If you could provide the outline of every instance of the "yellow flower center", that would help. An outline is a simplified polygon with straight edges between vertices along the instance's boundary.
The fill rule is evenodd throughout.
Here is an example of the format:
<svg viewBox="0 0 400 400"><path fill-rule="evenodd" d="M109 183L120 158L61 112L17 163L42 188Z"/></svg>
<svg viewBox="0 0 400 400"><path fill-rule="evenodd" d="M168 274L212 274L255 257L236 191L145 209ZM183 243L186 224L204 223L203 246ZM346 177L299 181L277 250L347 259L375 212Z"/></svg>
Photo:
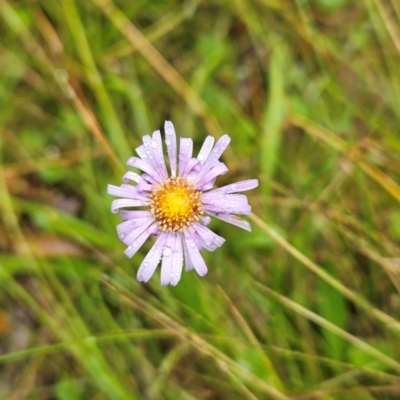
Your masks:
<svg viewBox="0 0 400 400"><path fill-rule="evenodd" d="M150 196L151 200L150 209L161 230L169 232L176 232L181 231L189 226L193 222L199 220L199 217L203 212L201 196L201 192L196 189L193 184L182 178L169 178L158 187Z"/></svg>

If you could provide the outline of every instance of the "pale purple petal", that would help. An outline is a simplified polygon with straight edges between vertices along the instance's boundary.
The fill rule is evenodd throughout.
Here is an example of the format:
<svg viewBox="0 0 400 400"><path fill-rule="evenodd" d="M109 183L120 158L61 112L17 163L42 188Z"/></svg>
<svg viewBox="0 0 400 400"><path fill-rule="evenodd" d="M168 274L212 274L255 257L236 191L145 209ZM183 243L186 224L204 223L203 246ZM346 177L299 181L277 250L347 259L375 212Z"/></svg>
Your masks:
<svg viewBox="0 0 400 400"><path fill-rule="evenodd" d="M211 221L211 218L207 216L201 216L200 218L205 226L209 225Z"/></svg>
<svg viewBox="0 0 400 400"><path fill-rule="evenodd" d="M141 176L135 172L129 171L125 173L122 179L123 179L124 182L127 183L130 181L132 181L138 183L143 180Z"/></svg>
<svg viewBox="0 0 400 400"><path fill-rule="evenodd" d="M182 177L186 167L188 163L192 156L193 147L193 143L192 139L188 138L180 138L179 163L179 176Z"/></svg>
<svg viewBox="0 0 400 400"><path fill-rule="evenodd" d="M168 177L162 150L162 146L161 137L160 131L154 131L152 137L146 135L143 139L145 149L145 153L146 153L144 158L150 163L151 163L153 167L162 178L165 179Z"/></svg>
<svg viewBox="0 0 400 400"><path fill-rule="evenodd" d="M152 216L152 213L150 211L140 210L121 210L120 212L120 216L122 220L137 219L145 218L148 217Z"/></svg>
<svg viewBox="0 0 400 400"><path fill-rule="evenodd" d="M187 163L185 168L182 172L181 176L183 177L187 177L190 181L191 179L191 177L196 177L199 169L200 169L201 164L199 160L195 158L191 158L188 163Z"/></svg>
<svg viewBox="0 0 400 400"><path fill-rule="evenodd" d="M186 242L182 236L183 242L182 241L184 253L185 263L186 266L184 270L188 272L194 269L193 262L192 264L191 260L189 256L189 253Z"/></svg>
<svg viewBox="0 0 400 400"><path fill-rule="evenodd" d="M158 170L160 175L165 179L169 178L168 177L168 174L167 169L165 163L163 152L162 142L161 138L161 134L159 130L153 132L151 146L153 150L154 160L155 165Z"/></svg>
<svg viewBox="0 0 400 400"><path fill-rule="evenodd" d="M196 245L198 250L200 251L204 248L202 240L198 234L193 230L190 230L190 228L188 228L192 239Z"/></svg>
<svg viewBox="0 0 400 400"><path fill-rule="evenodd" d="M124 253L128 258L131 258L140 248L148 238L151 235L157 231L158 227L158 226L155 222L154 224L147 228L132 244L128 246Z"/></svg>
<svg viewBox="0 0 400 400"><path fill-rule="evenodd" d="M187 256L189 257L192 264L197 273L201 276L203 276L207 274L208 270L204 260L201 255L199 251L188 230L186 230L185 232L184 230L184 235L187 248Z"/></svg>
<svg viewBox="0 0 400 400"><path fill-rule="evenodd" d="M160 261L163 250L165 244L165 240L167 235L165 233L161 233L158 237L155 243L146 256L140 266L137 274L137 278L139 282L147 282L151 277L154 273L156 268Z"/></svg>
<svg viewBox="0 0 400 400"><path fill-rule="evenodd" d="M123 181L127 184L130 180L139 184L136 186L136 190L139 194L139 192L147 191L151 191L153 190L153 186L149 184L139 175L131 171L129 171L123 175Z"/></svg>
<svg viewBox="0 0 400 400"><path fill-rule="evenodd" d="M126 221L119 225L117 228L120 240L126 245L128 246L132 245L135 241L150 225L154 223L154 219L151 215L151 217L144 218L137 221L134 220ZM131 221L131 225L129 226L129 221Z"/></svg>
<svg viewBox="0 0 400 400"><path fill-rule="evenodd" d="M183 256L182 241L182 237L181 233L177 233L176 235L175 233L175 242L173 248L173 260L172 267L170 284L174 286L176 286L179 281L180 281L181 277L182 270L183 264Z"/></svg>
<svg viewBox="0 0 400 400"><path fill-rule="evenodd" d="M213 188L214 184L215 184L216 178L215 178L211 180L206 184L204 185L197 185L197 189L203 192Z"/></svg>
<svg viewBox="0 0 400 400"><path fill-rule="evenodd" d="M208 193L218 194L229 193L235 193L250 190L256 188L258 185L258 180L256 179L251 179L249 180L241 181L218 188Z"/></svg>
<svg viewBox="0 0 400 400"><path fill-rule="evenodd" d="M155 171L151 164L148 163L139 158L135 157L130 157L127 162L126 165L131 166L139 169L146 173L149 176L155 181L159 183L163 182L163 178L159 175L157 171Z"/></svg>
<svg viewBox="0 0 400 400"><path fill-rule="evenodd" d="M141 145L135 149L136 152L142 160L146 162L151 163L151 160L150 160L148 155L146 151L146 145Z"/></svg>
<svg viewBox="0 0 400 400"><path fill-rule="evenodd" d="M157 172L159 175L159 172L156 167L156 165L154 159L152 144L153 141L150 135L144 135L143 140L144 146L140 146L145 148L144 153L145 153L141 158L144 160L154 168ZM138 151L139 148L135 150Z"/></svg>
<svg viewBox="0 0 400 400"><path fill-rule="evenodd" d="M165 142L167 146L167 150L169 158L171 171L171 175L174 179L176 177L177 161L177 146L176 135L174 127L171 121L166 121L164 127L166 138L165 137Z"/></svg>
<svg viewBox="0 0 400 400"><path fill-rule="evenodd" d="M246 195L240 194L215 194L213 191L202 194L202 199L204 204L214 204L223 202L228 204L233 202L243 204L248 204L248 200Z"/></svg>
<svg viewBox="0 0 400 400"><path fill-rule="evenodd" d="M152 139L150 135L145 135L142 137L143 143L147 148L150 143Z"/></svg>
<svg viewBox="0 0 400 400"><path fill-rule="evenodd" d="M233 215L226 213L220 213L209 211L207 211L209 214L223 221L239 227L248 231L251 232L251 226L248 221L245 220L235 215Z"/></svg>
<svg viewBox="0 0 400 400"><path fill-rule="evenodd" d="M150 226L154 221L152 217L147 217L145 218L137 219L133 219L125 221L117 225L117 230L118 236L122 242L128 246L128 245L132 244L134 240Z"/></svg>
<svg viewBox="0 0 400 400"><path fill-rule="evenodd" d="M199 180L198 180L197 184L202 187L206 186L210 182L214 183L217 176L226 174L229 170L225 164L221 162L218 162L213 168L204 175L204 177Z"/></svg>
<svg viewBox="0 0 400 400"><path fill-rule="evenodd" d="M216 234L208 228L198 223L194 223L188 229L193 239L193 230L197 233L201 240L202 247L210 251L214 251L217 248L221 246L225 241L225 239Z"/></svg>
<svg viewBox="0 0 400 400"><path fill-rule="evenodd" d="M139 189L140 185L140 182L136 187L129 184L121 184L120 188L128 193L132 196L127 198L133 198L133 199L146 201L149 199L149 195L148 193L144 193Z"/></svg>
<svg viewBox="0 0 400 400"><path fill-rule="evenodd" d="M218 140L212 151L211 155L207 158L206 162L212 161L214 160L218 160L225 150L229 144L231 139L230 139L229 135L225 134Z"/></svg>
<svg viewBox="0 0 400 400"><path fill-rule="evenodd" d="M236 214L247 214L251 213L251 207L248 203L247 196L239 194L214 194L211 192L205 193L202 197L203 203L203 207L206 212L210 211L217 212L224 212Z"/></svg>
<svg viewBox="0 0 400 400"><path fill-rule="evenodd" d="M122 186L116 186L109 184L107 187L107 193L113 196L120 197L128 198L129 199L144 200L142 195L138 194L135 187L130 185Z"/></svg>
<svg viewBox="0 0 400 400"><path fill-rule="evenodd" d="M171 279L173 262L173 248L175 240L175 235L172 233L167 233L165 245L163 251L163 255L161 269L161 285L165 286L169 284Z"/></svg>
<svg viewBox="0 0 400 400"><path fill-rule="evenodd" d="M160 177L164 179L166 178L166 173L164 176L164 172L161 167L159 169L158 155L156 152L158 144L156 140L152 139L149 135L143 136L144 145L137 147L136 151L139 155L141 159L151 166L151 167ZM161 150L162 153L162 147Z"/></svg>
<svg viewBox="0 0 400 400"><path fill-rule="evenodd" d="M195 182L199 182L202 177L211 169L217 164L220 157L229 144L230 142L230 137L227 135L223 135L218 141L202 166L196 178L195 177Z"/></svg>
<svg viewBox="0 0 400 400"><path fill-rule="evenodd" d="M129 218L125 218L124 222L121 223L117 225L117 232L119 233L123 231L130 231L134 229L136 227L145 223L145 221L150 219L152 220L154 219L151 213L152 212L144 211L124 211L127 213L131 213L131 216L133 213L133 217ZM143 214L138 214L139 212L143 212ZM120 217L123 219L123 216Z"/></svg>
<svg viewBox="0 0 400 400"><path fill-rule="evenodd" d="M246 215L250 214L252 209L250 205L240 204L231 204L227 205L221 204L208 204L204 206L204 211L208 213L215 212L225 212L229 213Z"/></svg>
<svg viewBox="0 0 400 400"><path fill-rule="evenodd" d="M143 200L138 200L128 199L122 198L124 199L119 199L113 200L111 207L111 211L116 214L120 208L133 207L146 206L150 204L150 200L145 201Z"/></svg>
<svg viewBox="0 0 400 400"><path fill-rule="evenodd" d="M141 176L144 181L152 185L158 185L159 183L159 182L155 180L149 175L145 173L144 172Z"/></svg>
<svg viewBox="0 0 400 400"><path fill-rule="evenodd" d="M123 222L117 225L116 229L119 237L121 241L131 232L135 229L142 226L144 224L142 223L146 221L145 217L144 219L140 218L142 219L132 219L126 220ZM147 226L141 230L143 231L145 230Z"/></svg>
<svg viewBox="0 0 400 400"><path fill-rule="evenodd" d="M142 179L136 186L137 190L138 193L145 192L150 192L154 190L154 183L153 185L148 183L146 183L146 181Z"/></svg>
<svg viewBox="0 0 400 400"><path fill-rule="evenodd" d="M201 163L202 164L204 164L208 157L213 147L215 141L214 137L210 136L208 136L205 140L201 149L200 150L198 155L197 158Z"/></svg>

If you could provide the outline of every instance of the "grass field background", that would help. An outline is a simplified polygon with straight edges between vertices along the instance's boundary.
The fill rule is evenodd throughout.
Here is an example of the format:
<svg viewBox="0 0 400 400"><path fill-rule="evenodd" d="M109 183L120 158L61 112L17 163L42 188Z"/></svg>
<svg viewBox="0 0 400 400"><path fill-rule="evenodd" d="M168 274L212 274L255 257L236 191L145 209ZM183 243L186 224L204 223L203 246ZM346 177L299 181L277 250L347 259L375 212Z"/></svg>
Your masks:
<svg viewBox="0 0 400 400"><path fill-rule="evenodd" d="M396 0L189 0L185 1L61 0L0 0L0 398L10 400L246 399L347 400L399 399L400 393L400 3ZM110 212L111 197L106 194L107 183L119 185L128 159L146 134L162 127L165 120L172 120L179 136L192 137L197 151L206 136L228 133L233 141L223 157L231 172L217 180L218 186L250 178L259 178L260 187L248 193L253 208L251 233L214 220L210 227L228 240L218 251L203 253L210 270L206 278L185 272L177 287L160 287L158 271L147 285L136 282L136 272L151 242L129 261L114 229L120 218Z"/></svg>

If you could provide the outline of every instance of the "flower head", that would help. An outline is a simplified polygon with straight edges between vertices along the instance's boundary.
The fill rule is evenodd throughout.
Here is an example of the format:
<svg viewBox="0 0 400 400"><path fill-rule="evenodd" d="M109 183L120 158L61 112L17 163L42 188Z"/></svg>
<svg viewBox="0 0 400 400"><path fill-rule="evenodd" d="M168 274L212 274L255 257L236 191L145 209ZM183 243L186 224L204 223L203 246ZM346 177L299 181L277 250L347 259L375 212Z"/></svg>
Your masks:
<svg viewBox="0 0 400 400"><path fill-rule="evenodd" d="M197 157L192 157L193 143L190 138L180 138L179 152L173 122L167 121L164 126L166 147L168 155L170 174L168 172L163 153L160 131L155 131L152 136L147 135L143 137L143 144L136 149L138 157L132 157L127 161L127 165L142 171L141 175L131 171L127 172L122 179L125 183L120 186L108 185L107 193L120 198L112 201L111 212L119 212L123 222L117 226L118 237L127 247L124 253L131 258L151 235L156 236L156 241L138 269L137 280L148 282L161 260L161 285L175 285L180 281L184 259L187 271L194 269L200 276L204 276L208 270L200 251L204 249L213 251L224 243L225 239L217 235L207 227L211 216L250 231L250 223L233 214L249 214L251 209L246 196L238 193L258 187L258 181L254 179L239 182L212 190L217 177L228 172L228 167L218 160L230 142L229 135L222 136L214 146L214 137L207 137ZM137 207L141 209L130 210ZM128 182L137 183L133 185Z"/></svg>

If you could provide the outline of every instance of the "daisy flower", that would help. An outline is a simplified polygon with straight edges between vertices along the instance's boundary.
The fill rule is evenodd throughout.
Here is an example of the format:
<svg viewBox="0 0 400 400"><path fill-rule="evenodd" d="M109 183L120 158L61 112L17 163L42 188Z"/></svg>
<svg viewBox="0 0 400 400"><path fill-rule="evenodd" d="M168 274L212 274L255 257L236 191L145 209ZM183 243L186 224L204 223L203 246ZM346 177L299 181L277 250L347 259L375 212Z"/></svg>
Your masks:
<svg viewBox="0 0 400 400"><path fill-rule="evenodd" d="M161 260L161 285L176 285L180 280L184 261L186 271L195 270L200 276L204 276L208 270L200 251L204 249L214 251L224 243L225 239L207 228L212 216L251 232L250 223L233 214L249 214L251 209L246 196L238 193L258 187L258 179L251 179L231 184L212 190L217 177L228 172L228 167L218 160L230 142L230 137L224 134L214 146L214 137L208 136L196 157L192 157L193 143L191 138L180 138L179 150L173 123L167 120L164 127L170 174L165 163L160 130L143 137L143 144L136 149L137 157L130 157L126 164L139 170L141 174L130 171L123 176L124 183L120 186L108 185L107 193L118 198L112 202L111 210L115 213L119 212L123 222L117 226L117 232L120 239L127 247L124 253L129 258L135 254L150 236L156 236L156 241L140 265L137 275L139 281L146 282L150 279ZM131 210L137 207L141 209Z"/></svg>

